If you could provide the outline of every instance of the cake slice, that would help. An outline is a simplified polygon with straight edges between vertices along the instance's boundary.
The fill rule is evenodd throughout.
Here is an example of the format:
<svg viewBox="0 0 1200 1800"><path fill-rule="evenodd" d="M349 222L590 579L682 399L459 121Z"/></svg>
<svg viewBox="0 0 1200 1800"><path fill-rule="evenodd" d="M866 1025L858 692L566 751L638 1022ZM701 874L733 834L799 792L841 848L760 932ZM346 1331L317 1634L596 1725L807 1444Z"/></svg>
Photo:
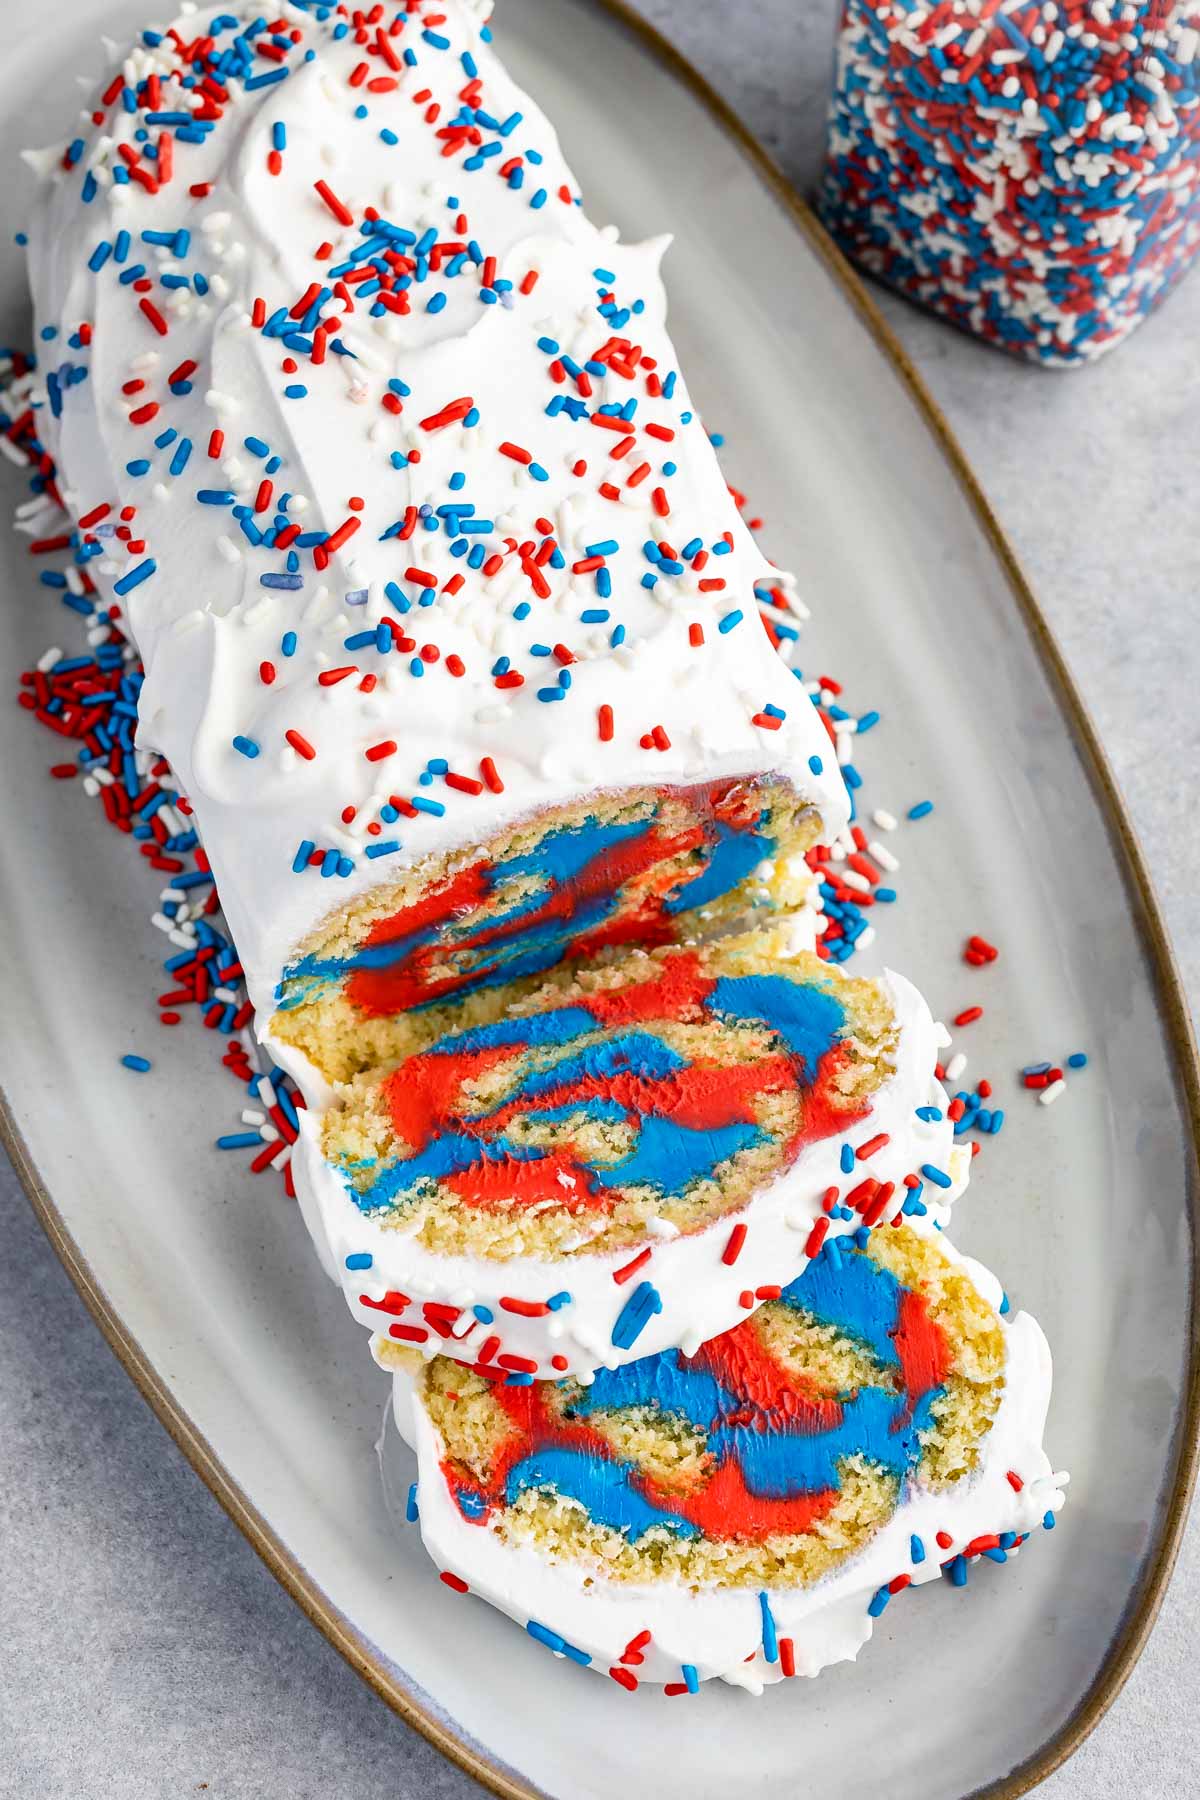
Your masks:
<svg viewBox="0 0 1200 1800"><path fill-rule="evenodd" d="M944 1575L961 1585L973 1558L1003 1562L1062 1505L1064 1476L1054 1476L1041 1444L1052 1374L1045 1339L1029 1314L1009 1315L996 1278L940 1240L902 1225L831 1241L798 1277L748 1319L691 1354L670 1350L581 1381L496 1383L444 1356L426 1364L388 1338L377 1340L378 1361L395 1370L395 1418L418 1454L417 1506L424 1544L449 1585L491 1601L556 1656L603 1671L629 1689L648 1681L682 1695L712 1676L752 1689L855 1657L887 1603L904 1589Z"/></svg>
<svg viewBox="0 0 1200 1800"><path fill-rule="evenodd" d="M902 1216L939 1224L965 1173L934 1073L939 1036L922 1001L902 979L853 980L806 951L790 954L779 930L610 956L581 971L561 969L534 993L511 999L503 1018L450 1030L388 1069L353 1078L321 1119L304 1121L299 1187L309 1224L359 1318L433 1354L444 1346L491 1374L581 1372L630 1360L673 1344L694 1347L732 1325L786 1283L828 1237Z"/></svg>

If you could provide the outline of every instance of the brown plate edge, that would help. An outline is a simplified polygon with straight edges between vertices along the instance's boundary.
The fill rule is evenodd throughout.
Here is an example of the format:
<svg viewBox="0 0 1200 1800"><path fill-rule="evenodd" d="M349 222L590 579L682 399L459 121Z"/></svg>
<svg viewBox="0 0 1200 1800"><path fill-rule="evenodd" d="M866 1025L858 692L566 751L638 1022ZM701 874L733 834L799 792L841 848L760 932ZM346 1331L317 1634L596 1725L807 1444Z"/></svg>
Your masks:
<svg viewBox="0 0 1200 1800"><path fill-rule="evenodd" d="M1137 922L1152 968L1190 1129L1192 1257L1191 1284L1192 1333L1185 1404L1176 1447L1177 1467L1157 1552L1099 1673L1069 1718L1033 1757L969 1800L1016 1800L1042 1782L1077 1750L1115 1700L1147 1643L1177 1558L1200 1462L1200 1226L1197 1170L1200 1165L1200 1068L1189 1008L1143 855L1097 733L1020 565L946 419L858 276L808 206L742 120L677 48L624 0L590 0L639 40L695 96L734 141L810 244L896 372L938 446L997 559L1077 742L1110 837L1123 858ZM387 1705L460 1769L504 1800L541 1800L540 1792L498 1764L488 1762L404 1691L370 1646L356 1633L267 1524L180 1407L97 1283L30 1157L6 1096L0 1088L0 1137L46 1235L113 1353L193 1468L273 1574L313 1624Z"/></svg>

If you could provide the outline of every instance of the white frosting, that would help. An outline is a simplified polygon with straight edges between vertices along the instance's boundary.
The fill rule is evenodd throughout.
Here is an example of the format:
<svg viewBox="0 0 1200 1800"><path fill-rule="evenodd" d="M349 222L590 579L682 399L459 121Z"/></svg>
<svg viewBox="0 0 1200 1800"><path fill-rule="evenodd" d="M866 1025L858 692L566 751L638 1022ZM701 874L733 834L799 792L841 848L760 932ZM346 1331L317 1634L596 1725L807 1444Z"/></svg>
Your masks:
<svg viewBox="0 0 1200 1800"><path fill-rule="evenodd" d="M148 556L158 570L119 601L146 668L139 739L165 754L195 810L260 1021L268 1021L280 973L299 941L331 911L425 856L475 844L523 815L597 789L780 771L818 804L829 837L844 827L848 805L832 748L807 695L773 651L756 618L754 584L780 582L741 520L680 377L671 399L648 397L644 377L597 376L587 408L638 398L629 454L612 458L621 435L544 409L575 384L553 385L543 336L581 364L615 332L598 310L600 288L645 306L616 331L640 343L665 378L675 367L658 267L666 240L623 246L557 193L578 193L549 124L479 37L487 7L445 0L433 48L413 15L392 50L415 50L418 65L395 72L367 45L283 1L275 10L304 34L283 81L247 92L237 79L205 144L175 143L173 178L155 194L112 179L140 121L111 106L99 128L85 114L82 155L69 173L48 153L29 228L31 278L44 368L65 384L63 362L90 369L38 418L73 516L133 505L144 552L129 554L112 539L87 568L102 594ZM251 326L253 300L288 309L357 243L313 189L323 179L359 222L370 205L400 227L458 242L456 199L501 282L540 272L535 291L481 304L478 268L413 285L411 314L369 317L369 301L326 303L354 357L295 355L296 374L281 372L286 346ZM226 490L253 504L266 464L242 443L252 435L281 458L263 528L286 491L289 518L308 532L361 522L321 573L303 550L299 592L261 586L260 576L285 570L285 552L251 547L227 507L198 504L198 490ZM514 553L491 578L451 554L447 531L379 540L408 509L457 499L495 527L470 539L491 551L543 539L546 519L567 565L542 569L551 593L540 599ZM427 108L444 124L459 110L466 52L479 68L479 104L497 121L522 118L477 171L444 156ZM645 539L715 544L727 531L732 550L646 588ZM198 99L175 80L170 46L135 47L123 64L129 83L159 73L162 112L191 111ZM416 679L408 652L346 651L343 640L389 616L440 656ZM368 861L366 828L392 793L436 799L446 811L384 826L400 853ZM112 256L95 272L88 261L123 228L133 235L124 270L143 262L168 333L159 337ZM419 780L431 757L474 779L491 756L505 790L474 795ZM304 840L354 861L346 880L291 868ZM180 19L180 35L193 41L217 13L253 21L258 6L227 0ZM587 546L612 540L610 598L598 598L594 572L572 573ZM533 643L571 650L571 691L557 704L536 697L558 683L559 662L530 654ZM480 423L425 431L420 423L464 395L474 399ZM410 568L463 587L421 608ZM349 664L379 679L369 694L352 678L321 687L320 671ZM186 358L197 363L190 394L172 395L166 379ZM142 243L141 232L190 231L187 251ZM504 656L525 686L497 690L491 670ZM200 272L209 290L161 286L161 277ZM280 175L267 172L276 125L287 131ZM506 441L530 452L545 481L499 450ZM512 154L524 158L520 190L496 173ZM787 713L778 731L751 723L768 703ZM409 388L398 415L383 406L391 379ZM390 581L414 603L403 618L383 590ZM613 740L598 738L599 706L613 707ZM194 448L182 474L168 472L184 436ZM271 1053L302 1078L311 1071L283 1046ZM643 749L639 739L661 725L671 747ZM92 345L73 351L66 340L86 320ZM130 424L130 411L157 401L153 422ZM295 731L317 752L309 761L284 740ZM226 434L218 460L205 454L214 427ZM398 750L377 762L365 750L391 739ZM261 747L252 761L233 747L236 735ZM626 477L644 460L653 473L631 488ZM421 461L396 469L390 456L417 450ZM153 463L141 479L125 472L136 457ZM597 490L609 478L621 487L617 504ZM653 510L661 488L671 516Z"/></svg>
<svg viewBox="0 0 1200 1800"><path fill-rule="evenodd" d="M628 1670L639 1682L679 1682L683 1663L693 1665L701 1681L715 1676L755 1692L783 1677L780 1665L763 1654L763 1613L758 1589L689 1589L673 1579L650 1585L607 1580L590 1567L586 1571L570 1562L554 1562L530 1547L507 1545L491 1528L464 1520L440 1472L441 1442L407 1372L396 1372L393 1399L397 1427L417 1451L420 1530L426 1548L439 1569L450 1572L522 1626L533 1620L587 1655L601 1674L616 1666L625 1647L645 1629L653 1634L642 1663ZM883 1586L904 1575L915 1585L940 1577L941 1565L984 1535L1029 1532L1063 1504L1066 1475L1053 1473L1042 1446L1052 1375L1049 1348L1035 1319L1023 1312L1004 1320L1005 1389L993 1426L983 1442L980 1465L972 1475L938 1494L915 1485L862 1552L808 1588L773 1587L766 1592L778 1635L793 1640L796 1675L814 1676L831 1664L855 1658L875 1627L868 1605ZM1000 1306L1001 1286L990 1272L944 1245L947 1253L966 1270L989 1303ZM925 1562L914 1564L910 1542L915 1534L925 1546ZM937 1532L949 1533L951 1545L939 1546ZM1010 1470L1023 1482L1018 1492L1009 1480Z"/></svg>
<svg viewBox="0 0 1200 1800"><path fill-rule="evenodd" d="M882 978L900 1030L896 1069L872 1097L869 1115L844 1134L811 1144L745 1207L697 1232L653 1241L651 1258L623 1283L613 1278L640 1253L632 1248L545 1261L529 1257L497 1262L476 1256L434 1254L417 1240L414 1226L385 1226L361 1212L341 1174L320 1155L318 1119L304 1116L293 1166L301 1208L326 1270L339 1281L352 1312L368 1327L385 1335L391 1323L426 1335L412 1346L431 1356L442 1352L473 1363L488 1340L500 1339L490 1360L511 1356L532 1361L546 1379L569 1372L584 1377L598 1366L614 1367L673 1346L692 1350L748 1315L741 1296L760 1287L787 1285L804 1265L809 1238L830 1186L844 1195L868 1175L896 1187L886 1218L896 1216L905 1198L904 1177L927 1165L951 1175L949 1189L926 1180L920 1200L928 1212L909 1216L911 1225L930 1230L946 1225L951 1202L966 1184L970 1158L966 1145L954 1146L945 1093L933 1074L938 1052L947 1040L919 994L905 979L889 972ZM661 1307L627 1349L613 1345L614 1325L640 1282L649 1281L661 1297ZM847 1175L839 1167L842 1144L861 1145L882 1133L890 1141ZM566 1290L572 1299L547 1315L528 1317L504 1308L504 1298L540 1303ZM430 1303L462 1308L448 1339L431 1326L423 1308ZM748 1227L741 1250L731 1265L721 1259L737 1222ZM828 1235L844 1235L862 1224L857 1212L849 1220L829 1218ZM940 1120L917 1119L917 1107L937 1107ZM367 1270L346 1262L370 1256ZM479 1320L471 1309L478 1305L490 1316Z"/></svg>

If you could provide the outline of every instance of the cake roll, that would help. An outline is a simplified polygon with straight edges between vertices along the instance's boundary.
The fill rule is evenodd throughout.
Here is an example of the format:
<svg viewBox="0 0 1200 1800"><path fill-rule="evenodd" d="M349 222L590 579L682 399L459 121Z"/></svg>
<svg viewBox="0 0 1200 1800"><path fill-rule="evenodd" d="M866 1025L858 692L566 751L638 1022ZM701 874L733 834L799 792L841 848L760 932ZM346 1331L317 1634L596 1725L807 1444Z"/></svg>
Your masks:
<svg viewBox="0 0 1200 1800"><path fill-rule="evenodd" d="M378 1360L394 1369L396 1423L418 1453L414 1503L424 1544L448 1586L489 1600L554 1655L607 1674L631 1690L646 1681L683 1695L713 1676L752 1690L855 1657L886 1606L905 1589L942 1576L961 1586L973 1559L1008 1560L1037 1526L1053 1525L1066 1477L1053 1474L1042 1445L1052 1369L1042 1331L1028 1314L1010 1315L997 1279L942 1240L902 1224L831 1242L774 1301L693 1353L667 1351L581 1381L495 1383L445 1356L426 1364L389 1339L379 1342Z"/></svg>
<svg viewBox="0 0 1200 1800"><path fill-rule="evenodd" d="M130 630L144 664L137 741L166 756L198 822L270 1055L319 1103L331 1087L404 1052L408 1019L471 1002L481 1023L563 960L585 963L614 946L667 944L798 904L810 881L806 854L844 828L849 804L826 729L762 626L788 582L755 545L726 484L669 338L659 265L666 240L629 244L590 221L551 126L494 55L485 4L391 5L368 12L281 0L269 18L244 0L225 0L143 33L100 78L70 142L32 160L41 176L27 236L43 381L37 430L54 459L80 571Z"/></svg>
<svg viewBox="0 0 1200 1800"><path fill-rule="evenodd" d="M916 991L899 976L858 980L789 945L782 926L696 944L620 953L579 972L564 968L494 1022L458 1025L388 1068L353 1078L323 1114L302 1120L297 1187L313 1238L359 1320L395 1340L477 1366L484 1376L584 1374L678 1345L693 1351L773 1296L831 1238L902 1218L927 1231L944 1224L970 1158L958 1147L934 1065L944 1038Z"/></svg>

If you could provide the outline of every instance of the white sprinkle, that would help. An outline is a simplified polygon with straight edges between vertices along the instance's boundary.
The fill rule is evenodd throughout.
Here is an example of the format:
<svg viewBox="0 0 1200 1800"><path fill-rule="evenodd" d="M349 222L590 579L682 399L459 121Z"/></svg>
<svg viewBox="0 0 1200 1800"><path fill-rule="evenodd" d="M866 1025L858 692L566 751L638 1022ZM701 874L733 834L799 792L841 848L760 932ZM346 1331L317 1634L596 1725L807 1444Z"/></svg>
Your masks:
<svg viewBox="0 0 1200 1800"><path fill-rule="evenodd" d="M1053 1082L1039 1094L1039 1103L1043 1106L1049 1106L1055 1102L1066 1088L1066 1081L1061 1078Z"/></svg>
<svg viewBox="0 0 1200 1800"><path fill-rule="evenodd" d="M965 1054L960 1052L955 1054L946 1065L946 1078L950 1081L957 1081L962 1075L966 1069L968 1060Z"/></svg>
<svg viewBox="0 0 1200 1800"><path fill-rule="evenodd" d="M897 829L898 821L895 816L883 809L876 809L872 814L872 822L879 829L890 832Z"/></svg>

